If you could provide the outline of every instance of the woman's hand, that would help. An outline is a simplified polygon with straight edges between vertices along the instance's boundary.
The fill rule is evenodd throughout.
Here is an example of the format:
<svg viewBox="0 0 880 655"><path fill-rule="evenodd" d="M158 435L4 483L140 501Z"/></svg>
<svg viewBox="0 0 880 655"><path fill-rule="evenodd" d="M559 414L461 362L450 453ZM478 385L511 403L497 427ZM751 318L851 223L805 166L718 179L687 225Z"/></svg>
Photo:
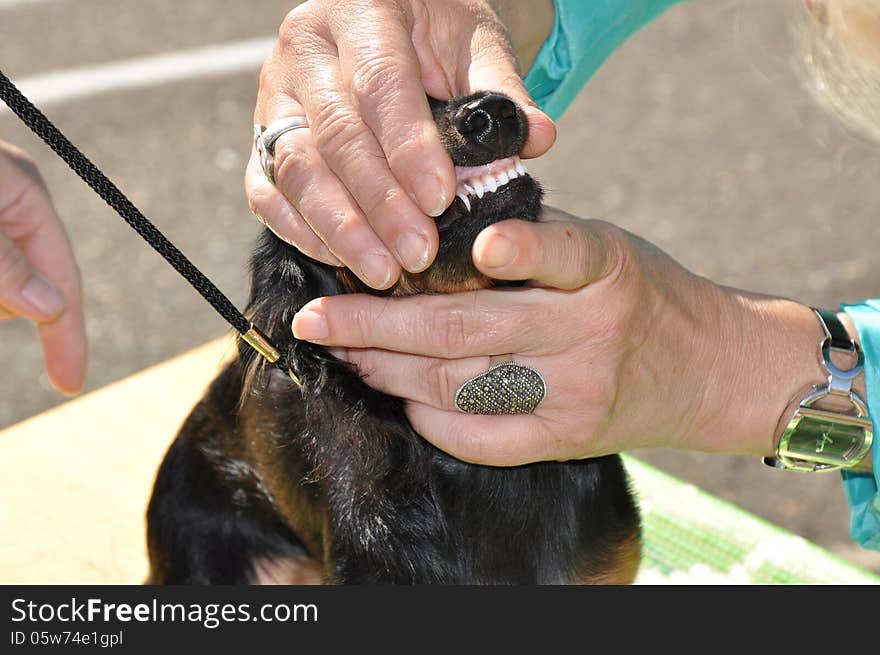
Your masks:
<svg viewBox="0 0 880 655"><path fill-rule="evenodd" d="M539 224L508 220L485 229L474 244L474 260L480 270L495 279L534 280L530 288L487 290L443 296L389 298L355 295L320 298L306 305L293 320L295 336L327 345L360 368L370 386L408 400L407 411L414 428L435 445L466 461L508 466L538 460L567 460L653 446L772 455L777 423L796 391L822 378L815 355L821 332L811 310L797 303L727 290L689 272L650 244L607 223L580 219L549 209ZM532 415L488 416L463 414L454 407L455 391L467 380L506 358L537 369L547 383L547 397Z"/></svg>
<svg viewBox="0 0 880 655"><path fill-rule="evenodd" d="M36 168L23 152L0 141L0 320L21 316L38 323L50 382L59 390L66 393L75 393L82 386L85 374L87 350L79 275L67 236Z"/></svg>
<svg viewBox="0 0 880 655"><path fill-rule="evenodd" d="M274 163L277 188L267 180L254 153L248 165L245 184L252 211L277 234L310 256L333 265L346 265L369 286L379 289L393 285L403 268L414 272L426 269L436 255L438 236L432 216L437 216L454 200L456 184L452 161L439 140L425 94L441 99L485 89L506 92L526 108L531 133L522 156L536 156L548 150L555 138L554 123L533 104L520 78L510 36L520 55L533 58L552 27L552 0L435 0L429 3L418 0L311 0L291 11L281 27L278 45L263 67L254 121L265 126L280 118L306 114L310 128L290 131L276 141Z"/></svg>

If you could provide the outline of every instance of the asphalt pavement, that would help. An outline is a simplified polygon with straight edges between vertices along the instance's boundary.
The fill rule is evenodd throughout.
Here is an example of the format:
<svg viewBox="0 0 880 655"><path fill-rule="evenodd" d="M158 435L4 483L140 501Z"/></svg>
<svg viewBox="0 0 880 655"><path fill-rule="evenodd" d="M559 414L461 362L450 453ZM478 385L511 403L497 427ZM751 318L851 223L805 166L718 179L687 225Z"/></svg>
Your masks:
<svg viewBox="0 0 880 655"><path fill-rule="evenodd" d="M720 283L830 307L880 293L876 214L880 201L880 148L846 131L814 102L797 71L797 50L790 25L797 3L705 0L676 7L632 39L610 59L559 123L559 144L529 170L547 186L550 203L579 215L610 220L657 244L689 268ZM142 85L131 79L100 93L85 93L46 105L46 114L241 308L247 299L246 264L250 246L260 227L250 216L241 182L248 157L258 66L243 60L226 71L203 72ZM227 333L225 323L98 198L12 116L0 112L0 137L23 147L36 159L68 228L84 280L90 344L90 368L86 390L95 389ZM139 3L104 0L0 0L0 69L20 82L51 72L97 71L105 64L169 53L188 53L183 61L197 61L199 47L241 44L275 34L284 14L296 3L279 1L161 0ZM849 540L846 508L837 475L781 474L753 458L642 450L642 458L879 573L880 553L861 550ZM49 387L33 327L23 322L0 323L0 429L66 401Z"/></svg>

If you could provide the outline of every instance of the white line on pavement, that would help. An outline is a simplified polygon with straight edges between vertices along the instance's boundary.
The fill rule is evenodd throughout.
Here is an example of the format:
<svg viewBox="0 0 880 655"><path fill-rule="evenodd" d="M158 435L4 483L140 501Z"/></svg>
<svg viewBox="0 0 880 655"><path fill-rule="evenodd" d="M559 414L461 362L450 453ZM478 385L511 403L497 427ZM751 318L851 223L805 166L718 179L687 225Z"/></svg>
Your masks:
<svg viewBox="0 0 880 655"><path fill-rule="evenodd" d="M276 43L277 37L264 37L231 43L114 62L95 66L64 70L13 80L25 96L39 107L61 102L80 99L104 93L155 86L188 79L218 76L258 69ZM0 105L0 115L10 112L4 105Z"/></svg>
<svg viewBox="0 0 880 655"><path fill-rule="evenodd" d="M61 0L0 0L0 10L8 8L12 8L20 6L38 4L45 4L49 2L57 2Z"/></svg>

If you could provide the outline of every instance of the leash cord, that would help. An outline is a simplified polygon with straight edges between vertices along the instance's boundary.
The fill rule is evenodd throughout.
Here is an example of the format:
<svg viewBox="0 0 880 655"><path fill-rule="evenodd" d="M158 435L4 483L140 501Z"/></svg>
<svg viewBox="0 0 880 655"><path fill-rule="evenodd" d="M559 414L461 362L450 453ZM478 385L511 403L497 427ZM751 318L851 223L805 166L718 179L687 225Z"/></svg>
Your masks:
<svg viewBox="0 0 880 655"><path fill-rule="evenodd" d="M0 69L0 97L19 118L39 137L90 187L112 208L198 292L239 334L250 345L269 361L288 374L286 358L271 343L193 263L157 229L118 188L35 106L20 91Z"/></svg>

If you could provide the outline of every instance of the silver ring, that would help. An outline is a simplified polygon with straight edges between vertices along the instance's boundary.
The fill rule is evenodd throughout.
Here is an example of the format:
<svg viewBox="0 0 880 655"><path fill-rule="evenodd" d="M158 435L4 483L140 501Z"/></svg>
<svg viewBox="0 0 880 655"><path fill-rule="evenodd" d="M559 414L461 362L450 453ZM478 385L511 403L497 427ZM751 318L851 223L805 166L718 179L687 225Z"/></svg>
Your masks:
<svg viewBox="0 0 880 655"><path fill-rule="evenodd" d="M273 122L268 126L254 125L254 141L264 173L271 183L275 185L274 168L275 141L285 132L295 129L308 127L308 121L304 115L282 118Z"/></svg>
<svg viewBox="0 0 880 655"><path fill-rule="evenodd" d="M472 378L460 386L455 395L455 405L461 412L473 414L529 414L535 411L546 396L546 385L541 375L530 367L510 362L502 362L491 367L484 373Z"/></svg>

